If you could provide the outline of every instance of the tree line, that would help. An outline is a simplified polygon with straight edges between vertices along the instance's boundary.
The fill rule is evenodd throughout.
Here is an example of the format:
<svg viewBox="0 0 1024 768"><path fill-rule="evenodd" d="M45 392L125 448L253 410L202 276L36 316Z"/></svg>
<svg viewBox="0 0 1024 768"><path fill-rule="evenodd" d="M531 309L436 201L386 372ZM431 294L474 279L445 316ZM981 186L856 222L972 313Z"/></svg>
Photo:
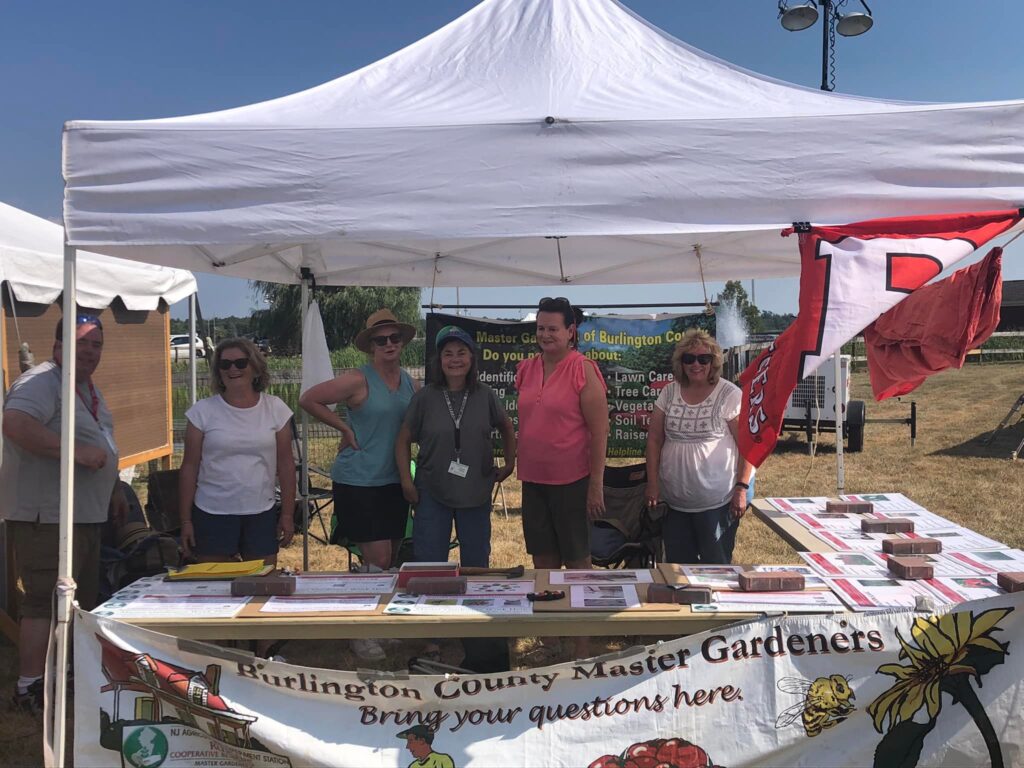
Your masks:
<svg viewBox="0 0 1024 768"><path fill-rule="evenodd" d="M381 307L389 307L401 321L414 325L422 335L425 320L420 314L421 289L410 287L325 286L312 289L312 298L318 302L329 348L335 350L348 347L363 327L367 316ZM231 316L197 320L197 333L202 337L208 336L215 342L233 336L267 339L276 354L287 355L298 354L300 349L301 313L301 286L256 281L252 283L253 293L267 305L248 317ZM746 321L748 334L780 333L795 319L795 315L761 311L750 300L747 292L740 281L728 281L716 300L735 304ZM716 326L714 314L689 319L689 324L703 327L713 334ZM188 333L188 319L171 319L171 334Z"/></svg>

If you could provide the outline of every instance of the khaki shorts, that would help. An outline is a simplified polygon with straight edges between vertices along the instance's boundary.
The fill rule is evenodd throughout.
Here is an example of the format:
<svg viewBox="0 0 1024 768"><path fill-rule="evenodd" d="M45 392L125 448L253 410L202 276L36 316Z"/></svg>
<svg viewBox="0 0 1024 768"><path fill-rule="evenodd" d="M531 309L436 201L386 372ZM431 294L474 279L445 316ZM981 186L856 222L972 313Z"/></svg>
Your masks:
<svg viewBox="0 0 1024 768"><path fill-rule="evenodd" d="M522 521L527 552L532 555L558 555L563 563L590 558L590 524L586 510L589 476L577 481L563 485L549 485L527 482L522 482Z"/></svg>
<svg viewBox="0 0 1024 768"><path fill-rule="evenodd" d="M20 585L20 616L27 618L49 619L57 579L59 530L58 524L18 521L7 521ZM98 596L102 523L74 524L72 563L72 574L77 584L76 598L84 610L91 610L96 607Z"/></svg>

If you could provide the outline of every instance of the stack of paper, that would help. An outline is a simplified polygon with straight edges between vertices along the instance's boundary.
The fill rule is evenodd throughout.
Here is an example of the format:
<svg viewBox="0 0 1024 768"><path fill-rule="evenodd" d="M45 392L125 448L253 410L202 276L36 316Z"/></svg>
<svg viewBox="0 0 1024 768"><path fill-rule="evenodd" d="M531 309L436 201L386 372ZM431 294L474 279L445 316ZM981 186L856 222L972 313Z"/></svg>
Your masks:
<svg viewBox="0 0 1024 768"><path fill-rule="evenodd" d="M232 579L242 576L255 576L264 575L274 570L273 566L265 564L263 560L204 563L189 565L176 569L169 569L167 579L174 581L181 580L209 580Z"/></svg>

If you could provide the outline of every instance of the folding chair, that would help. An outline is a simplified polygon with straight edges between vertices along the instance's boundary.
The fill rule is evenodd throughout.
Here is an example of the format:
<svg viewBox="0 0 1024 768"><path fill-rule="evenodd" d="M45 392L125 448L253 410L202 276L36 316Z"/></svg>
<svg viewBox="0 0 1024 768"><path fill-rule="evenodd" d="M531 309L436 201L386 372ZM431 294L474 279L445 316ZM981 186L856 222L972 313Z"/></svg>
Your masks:
<svg viewBox="0 0 1024 768"><path fill-rule="evenodd" d="M325 545L330 543L330 533L322 515L327 507L333 504L333 491L329 473L310 464L308 468L309 476L308 501L309 507L309 528L308 535ZM301 471L303 459L303 446L300 433L295 418L290 419L292 434L292 452L296 471L297 483L296 487L297 493L295 513L295 531L303 531L303 517L301 489ZM322 535L313 532L314 520Z"/></svg>
<svg viewBox="0 0 1024 768"><path fill-rule="evenodd" d="M620 467L606 467L604 477L605 515L592 524L591 557L596 566L610 568L653 568L663 557L661 526L666 509L664 503L650 509L646 504L645 491L647 479L646 463Z"/></svg>
<svg viewBox="0 0 1024 768"><path fill-rule="evenodd" d="M150 527L157 532L169 534L176 537L180 535L181 526L179 512L179 469L154 471L150 473L147 482L147 500L145 506L145 515Z"/></svg>

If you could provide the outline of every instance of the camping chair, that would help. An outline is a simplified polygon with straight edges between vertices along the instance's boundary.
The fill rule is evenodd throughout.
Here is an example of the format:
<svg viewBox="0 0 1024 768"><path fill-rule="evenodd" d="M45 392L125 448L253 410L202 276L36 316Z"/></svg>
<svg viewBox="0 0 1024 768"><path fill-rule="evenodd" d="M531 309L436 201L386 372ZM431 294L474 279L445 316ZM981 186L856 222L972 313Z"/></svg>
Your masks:
<svg viewBox="0 0 1024 768"><path fill-rule="evenodd" d="M176 537L180 536L179 497L179 469L154 471L150 473L147 482L147 501L145 505L145 515L150 527L157 532L169 534Z"/></svg>
<svg viewBox="0 0 1024 768"><path fill-rule="evenodd" d="M645 490L647 479L646 463L627 466L605 468L604 479L605 515L591 525L591 558L596 566L609 568L653 568L663 557L661 527L666 508L663 503L651 509L646 505Z"/></svg>
<svg viewBox="0 0 1024 768"><path fill-rule="evenodd" d="M308 468L309 477L308 498L309 512L308 516L309 526L308 535L325 545L330 543L330 534L323 516L327 507L333 504L333 491L329 473L310 464ZM292 433L292 452L296 470L297 483L296 487L297 493L295 512L295 531L303 531L304 519L302 505L301 473L303 460L303 446L299 430L293 416L290 421ZM314 531L314 521L321 534Z"/></svg>

